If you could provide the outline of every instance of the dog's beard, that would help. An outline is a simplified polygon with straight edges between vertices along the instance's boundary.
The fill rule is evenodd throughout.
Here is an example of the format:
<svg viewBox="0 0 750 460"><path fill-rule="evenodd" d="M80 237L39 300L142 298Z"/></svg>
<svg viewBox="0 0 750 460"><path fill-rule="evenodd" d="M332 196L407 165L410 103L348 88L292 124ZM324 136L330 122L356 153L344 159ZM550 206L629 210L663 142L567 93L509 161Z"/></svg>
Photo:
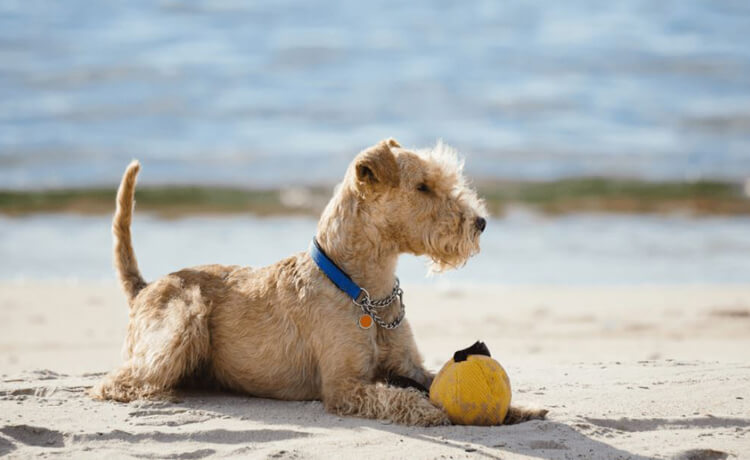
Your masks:
<svg viewBox="0 0 750 460"><path fill-rule="evenodd" d="M424 244L427 249L427 253L430 259L429 270L430 273L439 273L451 269L461 268L469 259L480 251L479 240L480 232L475 228L473 224L464 224L458 232L429 232L425 235Z"/></svg>

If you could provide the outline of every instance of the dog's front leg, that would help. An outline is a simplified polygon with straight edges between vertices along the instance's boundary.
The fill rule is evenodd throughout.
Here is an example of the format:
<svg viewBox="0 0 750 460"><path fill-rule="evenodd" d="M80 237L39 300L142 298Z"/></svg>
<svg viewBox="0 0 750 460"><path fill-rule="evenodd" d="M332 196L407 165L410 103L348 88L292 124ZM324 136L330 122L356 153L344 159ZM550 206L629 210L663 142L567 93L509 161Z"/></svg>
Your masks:
<svg viewBox="0 0 750 460"><path fill-rule="evenodd" d="M431 404L420 391L410 388L398 388L378 383L353 380L335 382L323 389L323 401L327 411L341 415L348 415L381 420L385 420L404 425L425 426L448 425L450 421L442 410Z"/></svg>
<svg viewBox="0 0 750 460"><path fill-rule="evenodd" d="M378 330L378 341L381 353L379 366L387 381L398 381L400 377L412 380L420 385L422 390L428 391L436 374L424 368L422 357L419 352L408 322L405 319L399 328L391 330Z"/></svg>
<svg viewBox="0 0 750 460"><path fill-rule="evenodd" d="M386 420L403 425L431 426L449 424L449 420L443 411L431 403L422 392L412 388L398 388L375 381L380 361L377 357L382 356L382 349L375 354L370 341L366 340L366 336L360 334L348 338L346 347L327 347L320 360L321 395L325 408L330 412L341 415L348 415L381 420Z"/></svg>

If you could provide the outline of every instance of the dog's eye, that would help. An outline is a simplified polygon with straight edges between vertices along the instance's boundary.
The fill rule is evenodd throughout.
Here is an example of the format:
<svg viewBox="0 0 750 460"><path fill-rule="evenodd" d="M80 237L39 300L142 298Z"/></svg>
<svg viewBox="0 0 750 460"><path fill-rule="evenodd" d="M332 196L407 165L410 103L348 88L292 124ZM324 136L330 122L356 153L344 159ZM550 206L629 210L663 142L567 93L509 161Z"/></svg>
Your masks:
<svg viewBox="0 0 750 460"><path fill-rule="evenodd" d="M430 188L424 183L420 183L417 187L417 190L425 193L430 192Z"/></svg>

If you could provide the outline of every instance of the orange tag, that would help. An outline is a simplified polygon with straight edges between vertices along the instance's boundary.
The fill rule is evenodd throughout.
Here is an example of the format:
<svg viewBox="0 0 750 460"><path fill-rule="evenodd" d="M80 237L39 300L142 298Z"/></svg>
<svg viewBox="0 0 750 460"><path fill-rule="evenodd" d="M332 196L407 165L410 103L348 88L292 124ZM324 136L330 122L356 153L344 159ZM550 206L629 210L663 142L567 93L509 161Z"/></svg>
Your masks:
<svg viewBox="0 0 750 460"><path fill-rule="evenodd" d="M359 317L358 323L360 328L364 329L368 329L372 327L373 321L372 317L370 315L364 314Z"/></svg>

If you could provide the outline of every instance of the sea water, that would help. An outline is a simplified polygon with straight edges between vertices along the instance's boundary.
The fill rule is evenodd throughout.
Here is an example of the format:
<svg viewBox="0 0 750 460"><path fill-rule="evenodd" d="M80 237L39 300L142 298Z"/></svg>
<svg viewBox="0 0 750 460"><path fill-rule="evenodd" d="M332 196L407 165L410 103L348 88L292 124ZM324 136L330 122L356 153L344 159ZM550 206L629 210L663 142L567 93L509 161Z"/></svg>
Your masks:
<svg viewBox="0 0 750 460"><path fill-rule="evenodd" d="M404 283L449 284L454 283L619 285L704 283L708 284L747 283L750 277L750 217L709 217L576 214L552 218L524 212L513 212L504 217L491 219L481 239L481 252L460 269L426 278L426 259L407 255L400 259L398 274ZM258 218L245 216L199 217L166 220L143 214L136 215L133 226L134 246L141 270L148 280L187 266L210 263L262 266L273 263L293 253L306 250L315 232L316 220L300 217ZM68 215L38 215L22 218L0 218L0 280L31 280L40 279L113 281L110 221L108 217L87 217Z"/></svg>
<svg viewBox="0 0 750 460"><path fill-rule="evenodd" d="M469 175L483 178L544 179L583 175L628 176L677 180L707 177L742 179L750 176L750 4L746 1L689 0L669 1L636 0L504 1L453 2L373 0L365 1L132 0L124 2L7 0L0 2L0 188L115 185L126 163L136 156L144 163L143 183L209 183L258 187L338 181L355 152L391 135L407 146L427 146L442 138L466 154Z"/></svg>
<svg viewBox="0 0 750 460"><path fill-rule="evenodd" d="M391 135L407 146L429 145L441 137L465 154L467 171L473 179L543 179L595 175L677 180L710 177L742 180L750 176L750 2L725 0L521 1L436 2L350 1L135 0L124 2L5 0L0 3L0 190L116 185L125 166L134 156L143 162L141 183L221 184L248 187L282 187L299 183L335 183L358 150ZM398 269L405 282L576 283L745 283L750 277L750 219L745 218L576 214L553 218L522 212L490 221L481 252L461 270L427 279L423 260L405 256ZM183 266L211 262L260 266L306 248L316 228L313 219L233 217L163 220L139 213L134 224L135 246L144 273L149 279ZM51 278L113 280L109 218L66 215L37 215L17 218L0 217L0 279Z"/></svg>

